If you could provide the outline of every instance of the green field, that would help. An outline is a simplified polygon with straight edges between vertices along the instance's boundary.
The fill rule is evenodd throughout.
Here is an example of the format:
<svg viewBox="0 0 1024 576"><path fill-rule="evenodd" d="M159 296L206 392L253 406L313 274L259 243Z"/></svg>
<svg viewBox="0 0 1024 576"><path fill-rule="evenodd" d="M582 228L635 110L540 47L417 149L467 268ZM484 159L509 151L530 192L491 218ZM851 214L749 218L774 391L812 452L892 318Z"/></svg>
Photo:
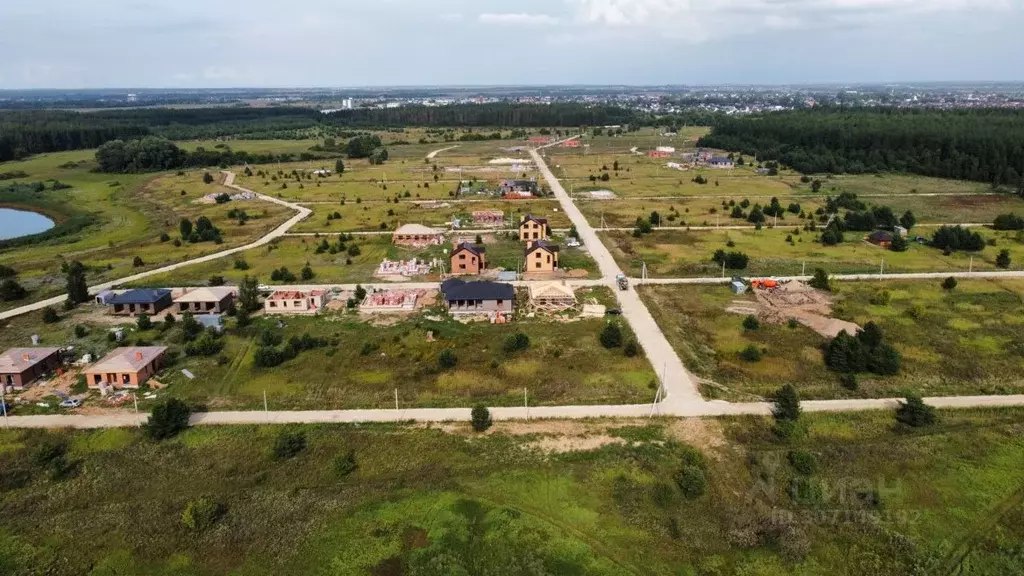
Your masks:
<svg viewBox="0 0 1024 576"><path fill-rule="evenodd" d="M470 437L465 424L449 431L390 425L197 428L159 444L130 429L70 432L2 431L0 443L7 462L0 474L4 490L0 505L0 564L7 575L56 574L270 575L275 574L625 574L888 575L960 573L971 576L1005 576L1019 569L1022 513L1019 472L1024 463L1020 410L943 412L941 424L921 433L894 430L890 413L810 416L808 436L789 445L775 443L764 420L606 422L497 425L493 435ZM611 443L592 451L544 454L537 441L559 441L558 432ZM683 462L706 470L706 494L686 498L675 483ZM273 457L274 442L283 431L304 434L307 449L287 461ZM211 523L188 529L182 520L187 505L204 499L215 505ZM805 477L786 463L788 450L809 451L817 469ZM59 475L39 455L43 445L68 446ZM337 459L351 450L357 469L339 473Z"/></svg>
<svg viewBox="0 0 1024 576"><path fill-rule="evenodd" d="M311 216L294 227L291 232L331 232L376 231L382 230L381 223L385 224L388 230L394 230L402 224L415 223L444 228L449 227L454 218L459 218L463 228L476 229L471 217L472 211L499 210L505 213L506 221L517 224L527 213L549 219L549 226L556 229L568 229L572 222L561 210L557 200L525 200L507 201L495 200L488 201L459 203L444 201L420 204L404 202L398 204L362 202L358 204L352 201L330 204L315 204L308 206L314 211ZM336 213L342 217L328 220L326 216Z"/></svg>
<svg viewBox="0 0 1024 576"><path fill-rule="evenodd" d="M110 280L248 243L264 235L291 217L293 212L285 207L261 201L242 201L219 205L196 202L204 195L232 191L215 184L202 183L203 171L191 171L182 174L118 175L92 173L91 152L74 152L40 156L23 162L7 163L0 166L3 170L23 170L30 175L24 181L57 179L73 187L69 189L44 193L43 200L60 212L66 205L70 210L92 214L95 223L74 234L0 252L0 263L16 268L20 282L30 291L26 302L62 293L65 280L59 270L64 261L79 260L88 267L88 280L92 283ZM185 242L177 248L171 244L179 235L178 225L181 218L195 219L206 215L222 232L223 244L208 242L193 244ZM243 209L250 218L243 226L226 215L233 208ZM75 167L61 168L67 162L84 162ZM133 266L136 255L144 261L142 266ZM170 240L161 242L160 233L168 233ZM5 302L3 308L17 306L18 302ZM50 213L59 220L62 215Z"/></svg>
<svg viewBox="0 0 1024 576"><path fill-rule="evenodd" d="M276 318L266 318L245 329L232 329L224 338L223 352L208 358L182 356L184 344L181 325L165 330L159 325L145 332L135 331L132 319L125 320L132 328L125 343L167 345L177 359L156 377L169 387L165 393L213 407L241 409L262 406L264 391L276 409L393 408L396 387L404 407L433 407L468 406L479 400L494 405L521 405L525 387L534 405L645 403L653 399L654 374L644 356L626 357L621 348L606 351L597 340L605 322L602 318L567 322L545 319L525 319L512 325L466 324L443 318L444 313L428 308L434 317L363 319L354 314L330 313L317 317L286 317L281 329ZM110 325L90 316L91 305L67 315L59 323L40 326L38 314L16 317L0 338L2 346L26 345L31 334L39 334L44 345L75 346L76 355L88 351L100 358L115 346L105 338ZM304 352L297 358L275 368L255 367L252 358L266 329L280 334L284 340L305 334L328 339L327 347ZM530 338L529 349L512 354L502 351L507 336L520 330ZM449 348L459 357L456 368L440 369L438 355ZM80 324L88 328L86 336L76 337L73 328ZM197 378L190 380L180 370L189 369Z"/></svg>
<svg viewBox="0 0 1024 576"><path fill-rule="evenodd" d="M744 252L750 260L747 268L741 271L730 270L726 274L787 276L799 275L806 269L808 275L817 267L823 267L830 273L879 273L884 259L884 272L889 273L940 272L968 271L973 257L973 271L996 270L995 260L1000 250L1010 249L1012 262L1010 269L1019 270L1024 266L1024 246L1016 233L981 230L982 237L995 240L996 244L976 253L956 252L946 256L938 249L913 242L906 252L895 252L870 244L862 239L866 233L846 232L846 242L833 246L827 246L815 241L816 233L780 225L777 229L753 230L690 231L674 230L657 231L637 239L627 232L601 232L601 237L621 267L631 276L639 277L645 261L650 278L721 276L722 268L710 260L717 249ZM921 228L910 233L930 237L931 229Z"/></svg>
<svg viewBox="0 0 1024 576"><path fill-rule="evenodd" d="M825 369L821 348L827 339L802 326L764 324L755 332L743 328L744 315L725 311L734 302L755 302L752 295L734 296L726 286L641 286L640 293L688 369L708 382L701 389L708 396L739 400L766 397L785 383L793 383L807 398L894 397L911 392L927 396L1023 393L1024 381L1020 376L1024 363L1022 323L1024 280L963 280L954 291L943 290L938 280L834 283L837 299L832 316L861 325L873 320L882 328L887 340L902 354L902 370L892 378L862 374L856 392L840 387L838 375ZM752 343L764 352L759 362L746 362L739 353ZM891 300L885 305L878 295L884 291Z"/></svg>

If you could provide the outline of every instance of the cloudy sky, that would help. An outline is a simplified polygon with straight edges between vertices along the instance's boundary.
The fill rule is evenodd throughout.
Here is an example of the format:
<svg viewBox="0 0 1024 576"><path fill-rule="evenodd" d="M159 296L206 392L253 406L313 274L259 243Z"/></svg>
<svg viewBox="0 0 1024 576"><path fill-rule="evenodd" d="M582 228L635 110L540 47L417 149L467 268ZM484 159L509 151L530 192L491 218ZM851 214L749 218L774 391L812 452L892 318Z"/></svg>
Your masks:
<svg viewBox="0 0 1024 576"><path fill-rule="evenodd" d="M546 84L632 84L777 83L975 80L1024 80L1024 52L1016 39L1024 28L1024 0L361 0L3 0L0 4L0 89L28 88L445 85Z"/></svg>

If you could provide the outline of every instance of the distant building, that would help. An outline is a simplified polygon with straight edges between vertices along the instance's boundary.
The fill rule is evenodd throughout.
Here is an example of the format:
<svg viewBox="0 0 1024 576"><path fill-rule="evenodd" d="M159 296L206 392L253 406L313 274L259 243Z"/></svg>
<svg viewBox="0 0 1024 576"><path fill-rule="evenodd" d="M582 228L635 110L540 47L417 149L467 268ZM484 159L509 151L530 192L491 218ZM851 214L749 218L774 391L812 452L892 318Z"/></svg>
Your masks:
<svg viewBox="0 0 1024 576"><path fill-rule="evenodd" d="M652 150L647 153L650 158L666 158L671 156L671 153L663 151L656 150Z"/></svg>
<svg viewBox="0 0 1024 576"><path fill-rule="evenodd" d="M451 273L455 275L478 274L486 268L486 251L484 247L468 243L460 243L453 251L451 257Z"/></svg>
<svg viewBox="0 0 1024 576"><path fill-rule="evenodd" d="M136 388L158 372L162 363L167 349L163 347L122 347L114 350L98 362L85 369L86 382L89 387L104 390L108 388Z"/></svg>
<svg viewBox="0 0 1024 576"><path fill-rule="evenodd" d="M264 309L267 314L283 314L314 315L319 313L324 307L327 301L327 294L325 290L318 289L309 291L289 290L277 290L264 302Z"/></svg>
<svg viewBox="0 0 1024 576"><path fill-rule="evenodd" d="M178 313L190 312L196 314L218 314L226 312L231 306L236 296L236 288L222 287L206 287L189 290L174 300Z"/></svg>
<svg viewBox="0 0 1024 576"><path fill-rule="evenodd" d="M399 227L393 234L393 243L397 245L416 247L421 247L431 245L441 245L444 241L444 234L439 230L419 224L407 224Z"/></svg>
<svg viewBox="0 0 1024 576"><path fill-rule="evenodd" d="M513 310L515 295L515 290L512 285L494 282L468 282L458 279L450 279L441 284L441 291L449 311L453 314L510 314Z"/></svg>
<svg viewBox="0 0 1024 576"><path fill-rule="evenodd" d="M657 146L655 150L657 152L662 152L670 154L672 154L676 152L676 148L675 147L665 146Z"/></svg>
<svg viewBox="0 0 1024 576"><path fill-rule="evenodd" d="M576 148L580 147L581 143L577 138L573 140L569 140L562 142L561 146L567 148Z"/></svg>
<svg viewBox="0 0 1024 576"><path fill-rule="evenodd" d="M123 315L134 316L144 314L152 316L172 305L172 298L170 290L164 289L135 289L119 294L107 299L107 305L110 313L116 315Z"/></svg>
<svg viewBox="0 0 1024 576"><path fill-rule="evenodd" d="M554 272L559 266L558 258L559 254L559 246L540 240L530 244L525 250L525 272Z"/></svg>
<svg viewBox="0 0 1024 576"><path fill-rule="evenodd" d="M894 237L892 233L884 230L876 230L867 236L866 240L871 243L884 248L888 248L891 244Z"/></svg>
<svg viewBox="0 0 1024 576"><path fill-rule="evenodd" d="M498 187L499 192L503 198L531 198L537 195L539 189L536 182L532 180L504 180Z"/></svg>
<svg viewBox="0 0 1024 576"><path fill-rule="evenodd" d="M13 348L6 351L0 356L0 384L5 388L20 390L58 368L61 365L58 348L41 348Z"/></svg>
<svg viewBox="0 0 1024 576"><path fill-rule="evenodd" d="M548 239L550 232L547 219L535 217L531 215L525 215L519 224L520 241L529 241L544 240Z"/></svg>
<svg viewBox="0 0 1024 576"><path fill-rule="evenodd" d="M533 144L546 144L550 143L551 139L549 137L541 136L534 136L529 138L529 142Z"/></svg>
<svg viewBox="0 0 1024 576"><path fill-rule="evenodd" d="M734 163L733 160L726 157L711 157L707 162L708 166L712 168L726 169L730 169L734 167Z"/></svg>

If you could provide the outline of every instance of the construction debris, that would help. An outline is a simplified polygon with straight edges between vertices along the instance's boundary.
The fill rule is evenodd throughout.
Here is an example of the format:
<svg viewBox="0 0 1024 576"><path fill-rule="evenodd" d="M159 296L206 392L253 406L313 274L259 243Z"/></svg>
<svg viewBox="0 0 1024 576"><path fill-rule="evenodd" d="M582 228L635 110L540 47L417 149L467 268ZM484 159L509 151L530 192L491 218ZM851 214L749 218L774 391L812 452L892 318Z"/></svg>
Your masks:
<svg viewBox="0 0 1024 576"><path fill-rule="evenodd" d="M418 259L391 261L385 258L375 272L374 276L383 278L390 277L401 277L405 278L426 275L439 265L437 258L429 263Z"/></svg>
<svg viewBox="0 0 1024 576"><path fill-rule="evenodd" d="M360 305L360 311L369 313L382 312L411 312L415 310L417 300L426 290L379 290L368 294Z"/></svg>
<svg viewBox="0 0 1024 576"><path fill-rule="evenodd" d="M530 304L535 310L545 312L559 312L576 306L576 298L573 289L561 282L545 282L530 284L529 288Z"/></svg>
<svg viewBox="0 0 1024 576"><path fill-rule="evenodd" d="M800 281L789 281L781 282L770 279L757 279L750 281L757 301L753 302L743 300L734 301L726 310L733 313L757 315L763 322L779 324L794 320L827 338L833 338L843 331L854 334L860 331L860 327L856 324L831 317L832 309L832 301L830 295L825 292L817 290Z"/></svg>

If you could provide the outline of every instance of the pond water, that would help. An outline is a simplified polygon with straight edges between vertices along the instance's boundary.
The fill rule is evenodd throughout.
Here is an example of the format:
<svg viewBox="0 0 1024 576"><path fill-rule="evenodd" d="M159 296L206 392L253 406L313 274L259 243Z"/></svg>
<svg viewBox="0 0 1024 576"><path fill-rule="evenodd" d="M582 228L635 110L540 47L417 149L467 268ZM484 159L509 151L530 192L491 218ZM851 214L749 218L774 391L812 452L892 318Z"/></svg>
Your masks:
<svg viewBox="0 0 1024 576"><path fill-rule="evenodd" d="M0 240L4 240L44 232L54 227L55 223L50 218L34 212L4 208L0 208Z"/></svg>

